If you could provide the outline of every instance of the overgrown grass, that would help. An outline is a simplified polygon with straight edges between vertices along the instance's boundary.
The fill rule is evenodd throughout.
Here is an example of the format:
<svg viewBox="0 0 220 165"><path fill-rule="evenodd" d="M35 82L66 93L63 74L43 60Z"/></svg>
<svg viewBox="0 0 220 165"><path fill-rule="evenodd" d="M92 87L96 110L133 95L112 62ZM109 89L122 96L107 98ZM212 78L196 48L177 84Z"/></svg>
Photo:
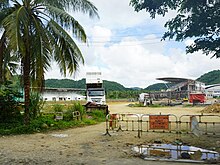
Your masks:
<svg viewBox="0 0 220 165"><path fill-rule="evenodd" d="M52 114L42 115L39 117L35 119L31 120L30 124L28 125L24 125L22 121L24 120L22 120L12 123L0 123L0 135L7 135L24 134L28 134L40 132L44 132L53 130L57 130L71 128L84 126L88 125L92 125L105 121L105 116L103 112L98 110L94 110L94 111L87 115L85 114L83 118L78 120L76 119L65 118L65 114L63 120L57 120L59 121L54 120L54 115Z"/></svg>

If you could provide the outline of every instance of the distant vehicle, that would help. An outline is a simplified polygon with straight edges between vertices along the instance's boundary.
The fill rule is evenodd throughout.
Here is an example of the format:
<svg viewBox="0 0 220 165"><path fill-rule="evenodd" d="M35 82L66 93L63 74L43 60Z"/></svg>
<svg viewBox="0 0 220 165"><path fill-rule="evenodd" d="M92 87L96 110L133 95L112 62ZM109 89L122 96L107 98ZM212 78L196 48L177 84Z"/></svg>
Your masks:
<svg viewBox="0 0 220 165"><path fill-rule="evenodd" d="M105 93L105 89L103 87L103 82L101 76L101 72L87 72L86 75L86 93L87 103L89 102L94 103L100 105L105 105L106 103Z"/></svg>
<svg viewBox="0 0 220 165"><path fill-rule="evenodd" d="M139 103L144 105L144 106L152 104L152 101L149 93L143 93L139 94Z"/></svg>
<svg viewBox="0 0 220 165"><path fill-rule="evenodd" d="M108 107L106 104L106 99L105 90L103 86L103 84L101 72L87 72L86 75L86 98L87 102L86 107L87 111L92 111L90 110L97 109L103 110L107 111L104 113L108 114Z"/></svg>
<svg viewBox="0 0 220 165"><path fill-rule="evenodd" d="M139 95L139 102L141 103L145 103L143 102L151 96L147 93L142 93L140 94Z"/></svg>
<svg viewBox="0 0 220 165"><path fill-rule="evenodd" d="M184 102L188 102L190 100L186 97L181 100Z"/></svg>

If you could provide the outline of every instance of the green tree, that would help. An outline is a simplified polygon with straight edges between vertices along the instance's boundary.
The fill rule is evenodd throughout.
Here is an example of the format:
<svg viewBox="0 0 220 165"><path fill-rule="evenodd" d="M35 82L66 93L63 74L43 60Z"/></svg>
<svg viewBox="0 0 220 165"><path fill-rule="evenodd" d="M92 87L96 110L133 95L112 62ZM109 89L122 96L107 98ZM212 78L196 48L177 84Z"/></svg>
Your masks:
<svg viewBox="0 0 220 165"><path fill-rule="evenodd" d="M3 33L5 38L8 43L8 47L16 53L21 62L21 68L22 72L25 96L25 123L28 124L30 119L29 104L30 106L30 86L41 88L43 85L45 71L50 67L50 63L53 59L57 62L60 68L60 72L65 76L68 70L71 75L78 69L79 63L83 63L84 60L80 50L73 39L67 31L70 30L74 37L82 42L86 42L86 35L84 29L75 18L68 13L70 11L87 13L91 16L98 16L96 7L90 2L86 0L21 0L0 0L0 28L3 29Z"/></svg>
<svg viewBox="0 0 220 165"><path fill-rule="evenodd" d="M20 120L21 113L20 115L21 106L18 101L22 96L21 93L20 93L13 89L12 82L8 81L7 81L2 84L0 84L0 122L18 122L19 118Z"/></svg>
<svg viewBox="0 0 220 165"><path fill-rule="evenodd" d="M215 84L219 84L220 82L220 70L214 70L212 71L211 71L200 76L197 80L202 82L206 84L207 85Z"/></svg>
<svg viewBox="0 0 220 165"><path fill-rule="evenodd" d="M150 13L151 18L155 18L156 15L164 15L171 10L176 10L177 12L176 16L170 20L166 22L165 26L169 30L163 34L163 39L169 38L170 39L174 39L177 41L181 41L187 38L194 38L194 43L186 47L187 53L192 53L201 50L207 55L209 54L213 57L220 58L220 39L219 35L220 31L220 0L141 0L143 1L137 0L131 0L130 4L134 7L135 11L146 10L146 12Z"/></svg>

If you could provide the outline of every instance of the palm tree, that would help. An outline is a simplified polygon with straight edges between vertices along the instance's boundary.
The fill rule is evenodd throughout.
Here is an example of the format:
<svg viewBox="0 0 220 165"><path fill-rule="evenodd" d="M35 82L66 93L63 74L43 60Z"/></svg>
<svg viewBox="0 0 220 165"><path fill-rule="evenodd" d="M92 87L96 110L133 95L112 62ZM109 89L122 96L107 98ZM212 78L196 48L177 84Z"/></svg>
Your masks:
<svg viewBox="0 0 220 165"><path fill-rule="evenodd" d="M4 59L3 55L6 47L6 41L5 34L3 33L1 38L0 39L0 84L3 83L4 79L3 81L3 57Z"/></svg>
<svg viewBox="0 0 220 165"><path fill-rule="evenodd" d="M18 56L21 62L25 97L25 123L28 124L30 119L29 115L30 93L31 79L33 85L39 87L43 87L44 74L50 66L50 62L54 60L58 63L61 72L65 77L68 70L71 75L78 69L80 63L84 63L84 60L80 50L73 39L68 33L67 30L71 30L75 38L76 38L82 42L86 42L87 38L84 30L77 20L76 20L66 11L80 11L84 13L89 13L90 17L98 16L96 7L92 3L87 0L21 0L0 0L0 10L0 26L4 31L6 39L11 50L14 50Z"/></svg>

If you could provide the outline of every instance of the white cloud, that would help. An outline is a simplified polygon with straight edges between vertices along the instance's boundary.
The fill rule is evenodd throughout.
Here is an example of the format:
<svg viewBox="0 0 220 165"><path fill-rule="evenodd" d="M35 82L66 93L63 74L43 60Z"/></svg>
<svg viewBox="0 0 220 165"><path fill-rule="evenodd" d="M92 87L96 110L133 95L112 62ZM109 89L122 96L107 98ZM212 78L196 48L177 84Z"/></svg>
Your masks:
<svg viewBox="0 0 220 165"><path fill-rule="evenodd" d="M92 35L93 42L104 43L108 42L109 41L110 41L112 34L111 30L100 26L94 26L94 28L93 28L91 33Z"/></svg>
<svg viewBox="0 0 220 165"><path fill-rule="evenodd" d="M163 25L166 19L158 16L155 20L151 20L145 11L138 13L134 12L133 8L129 4L130 0L113 0L104 2L103 0L92 0L99 10L100 20L95 19L89 20L86 16L76 15L85 28L86 32L90 36L89 41L89 47L79 44L85 59L85 65L80 67L80 71L76 73L75 77L69 77L77 80L85 77L86 71L101 71L103 74L103 79L118 82L127 87L132 87L136 86L144 88L154 83L160 82L155 79L159 77L174 77L197 78L205 73L215 69L220 69L219 59L210 59L210 56L206 56L199 52L186 55L184 47L192 43L194 41L190 39L182 43L178 44L174 42L161 42L157 35L153 34L147 35L147 34L159 31L164 31ZM63 78L59 76L59 70L55 65L52 70L47 74L46 78ZM118 32L125 31L129 27L131 34L123 35L119 36ZM166 17L170 18L176 13L172 11ZM143 32L137 36L137 31Z"/></svg>
<svg viewBox="0 0 220 165"><path fill-rule="evenodd" d="M188 46L194 43L194 40L190 39L188 39L184 42L186 46Z"/></svg>

